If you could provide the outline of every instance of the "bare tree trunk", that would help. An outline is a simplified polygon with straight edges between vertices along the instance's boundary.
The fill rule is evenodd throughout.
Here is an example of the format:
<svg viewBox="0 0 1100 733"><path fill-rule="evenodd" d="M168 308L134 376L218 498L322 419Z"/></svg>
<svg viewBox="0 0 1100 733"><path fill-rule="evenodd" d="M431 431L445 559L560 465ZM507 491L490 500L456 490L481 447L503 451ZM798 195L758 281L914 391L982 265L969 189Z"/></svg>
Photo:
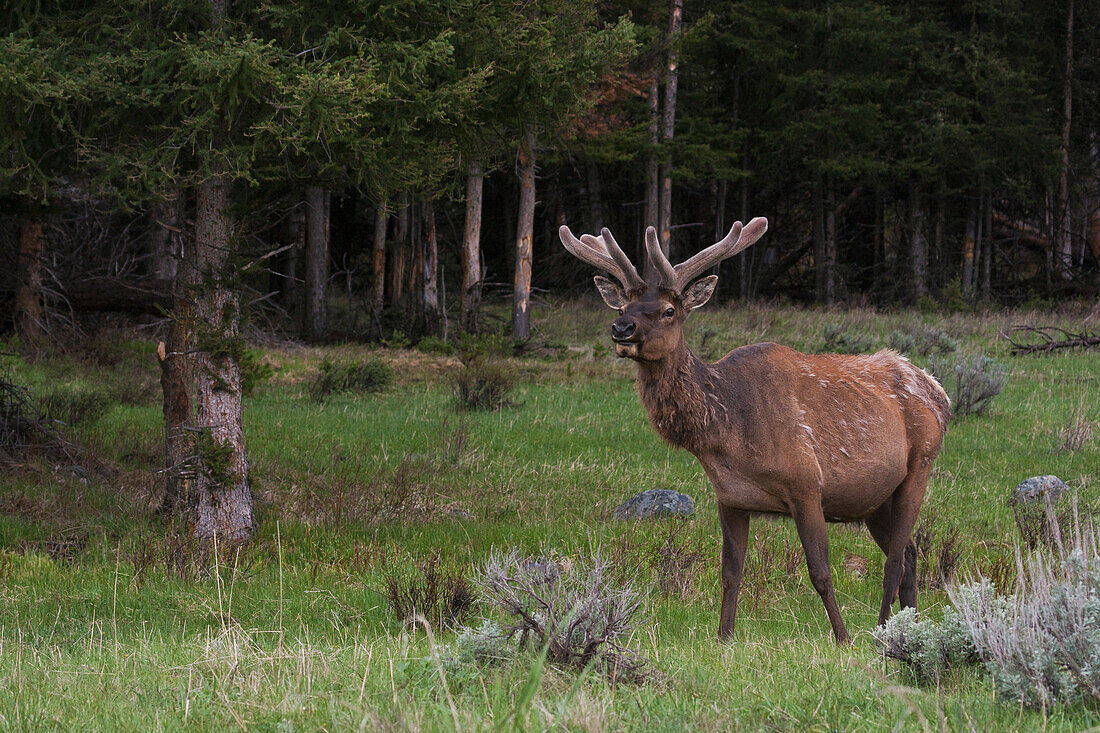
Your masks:
<svg viewBox="0 0 1100 733"><path fill-rule="evenodd" d="M911 291L913 302L916 303L927 294L927 277L928 247L924 227L925 213L919 184L914 182L910 186L909 198L910 210L909 224L910 228L910 272L912 280Z"/></svg>
<svg viewBox="0 0 1100 733"><path fill-rule="evenodd" d="M535 129L533 123L526 123L518 153L518 174L520 181L520 194L516 238L516 251L513 312L513 335L516 340L524 341L530 338L531 330L529 309L532 274L534 213L536 201L535 164Z"/></svg>
<svg viewBox="0 0 1100 733"><path fill-rule="evenodd" d="M750 248L738 254L739 293L742 298L748 299L752 294L752 271L751 267L753 260L749 257L754 257L756 253L751 253ZM742 179L740 190L740 220L743 222L747 220L748 200L748 184L747 179Z"/></svg>
<svg viewBox="0 0 1100 733"><path fill-rule="evenodd" d="M202 468L197 463L193 426L193 337L191 329L194 324L194 297L198 283L198 272L194 258L194 244L186 246L181 255L172 288L172 302L166 341L158 348L165 426L165 494L161 509L168 515L186 517L190 509L190 500L197 488L194 484Z"/></svg>
<svg viewBox="0 0 1100 733"><path fill-rule="evenodd" d="M874 193L874 219L872 239L873 253L873 262L872 275L874 286L876 291L885 278L886 261L884 229L885 225L885 214L882 189L876 187Z"/></svg>
<svg viewBox="0 0 1100 733"><path fill-rule="evenodd" d="M648 137L649 149L646 168L646 184L644 202L643 227L653 226L656 230L659 224L659 214L660 208L658 147L660 143L660 96L658 79L654 76L647 97L650 115L648 129Z"/></svg>
<svg viewBox="0 0 1100 733"><path fill-rule="evenodd" d="M983 261L981 294L983 301L989 301L991 297L991 274L995 250L993 242L993 197L992 193L986 196L984 218L984 257Z"/></svg>
<svg viewBox="0 0 1100 733"><path fill-rule="evenodd" d="M42 338L45 332L42 303L42 224L36 220L27 220L21 225L18 264L20 280L15 299L15 325L22 344L26 346L37 344Z"/></svg>
<svg viewBox="0 0 1100 733"><path fill-rule="evenodd" d="M396 230L392 250L389 293L391 306L401 307L403 303L406 264L408 259L409 249L409 206L406 194L402 194L397 211Z"/></svg>
<svg viewBox="0 0 1100 733"><path fill-rule="evenodd" d="M480 163L475 162L470 165L467 179L465 225L462 252L463 283L462 288L462 330L477 334L481 296L481 262L480 239L483 202L483 177Z"/></svg>
<svg viewBox="0 0 1100 733"><path fill-rule="evenodd" d="M329 193L318 186L309 186L306 190L307 241L305 283L305 310L304 323L306 336L312 340L319 340L323 335L327 326L327 287L329 276L329 226L328 211Z"/></svg>
<svg viewBox="0 0 1100 733"><path fill-rule="evenodd" d="M301 201L297 201L291 210L286 223L287 231L287 242L290 246L286 252L283 267L284 281L283 299L284 305L296 320L301 317L300 280L298 270L298 261L305 250L306 236L305 213L304 207Z"/></svg>
<svg viewBox="0 0 1100 733"><path fill-rule="evenodd" d="M973 295L975 282L974 272L975 256L975 242L977 227L977 216L975 202L970 197L968 204L963 243L963 256L961 285L963 294L967 299L971 299Z"/></svg>
<svg viewBox="0 0 1100 733"><path fill-rule="evenodd" d="M602 227L607 226L603 213L602 197L599 166L595 162L589 161L586 165L586 172L587 194L586 200L587 216L589 223L585 230L591 232L598 233Z"/></svg>
<svg viewBox="0 0 1100 733"><path fill-rule="evenodd" d="M413 333L422 334L425 328L424 319L424 258L423 219L422 215L423 203L415 199L410 206L410 258L406 296L407 302L407 320Z"/></svg>
<svg viewBox="0 0 1100 733"><path fill-rule="evenodd" d="M670 155L669 149L674 136L679 54L677 44L682 21L683 0L672 0L668 38L669 48L665 82L664 105L662 112L662 138L666 148L666 155ZM671 173L672 163L670 158L664 163L663 168L660 193L660 224L658 228L662 250L667 257L671 255L672 183Z"/></svg>
<svg viewBox="0 0 1100 733"><path fill-rule="evenodd" d="M223 539L229 544L248 541L255 530L248 461L244 441L239 354L242 342L239 332L239 303L229 279L232 222L229 213L229 181L225 175L217 175L198 186L194 261L202 281L195 292L195 323L198 330L193 361L196 401L196 420L198 453L201 463L201 475L194 485L195 491L189 498L193 532L198 537Z"/></svg>
<svg viewBox="0 0 1100 733"><path fill-rule="evenodd" d="M836 297L836 272L837 254L836 231L836 215L833 186L831 181L827 180L826 196L825 239L825 305L834 305Z"/></svg>
<svg viewBox="0 0 1100 733"><path fill-rule="evenodd" d="M1057 210L1058 219L1056 228L1058 235L1055 239L1055 246L1059 248L1055 258L1055 268L1062 278L1069 279L1072 275L1071 208L1069 200L1068 176L1071 138L1074 18L1074 0L1068 0L1067 25L1067 33L1065 50L1064 113L1061 147L1060 177Z"/></svg>
<svg viewBox="0 0 1100 733"><path fill-rule="evenodd" d="M370 321L369 336L371 340L377 340L381 338L381 318L384 304L386 245L387 226L389 217L385 201L376 205L374 232L372 244L372 276L370 296Z"/></svg>
<svg viewBox="0 0 1100 733"><path fill-rule="evenodd" d="M428 335L439 337L443 336L443 316L440 299L438 276L438 245L433 201L429 199L423 202L423 272L425 328Z"/></svg>
<svg viewBox="0 0 1100 733"><path fill-rule="evenodd" d="M1092 129L1089 133L1090 147L1090 155L1093 165L1093 170L1088 183L1086 222L1086 244L1096 263L1100 267L1100 180L1097 176L1097 168L1100 164L1100 154L1098 148L1096 130Z"/></svg>
<svg viewBox="0 0 1100 733"><path fill-rule="evenodd" d="M151 227L151 248L153 259L153 276L158 279L170 281L175 278L180 252L181 227L180 218L181 199L178 190L172 190L164 199L153 204L149 212Z"/></svg>
<svg viewBox="0 0 1100 733"><path fill-rule="evenodd" d="M824 186L821 174L817 173L814 177L812 185L813 239L815 290L815 300L819 303L827 303L827 236L825 215Z"/></svg>

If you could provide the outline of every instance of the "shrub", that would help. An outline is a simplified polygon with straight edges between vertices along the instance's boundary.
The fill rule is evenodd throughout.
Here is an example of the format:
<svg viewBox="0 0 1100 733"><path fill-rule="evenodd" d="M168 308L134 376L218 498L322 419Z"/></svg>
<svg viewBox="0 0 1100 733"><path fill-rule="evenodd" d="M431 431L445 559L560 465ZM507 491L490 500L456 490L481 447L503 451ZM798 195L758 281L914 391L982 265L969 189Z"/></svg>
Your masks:
<svg viewBox="0 0 1100 733"><path fill-rule="evenodd" d="M1054 553L1042 548L1024 557L1018 549L1014 560L1018 573L1015 584L1001 596L997 586L988 578L948 589L953 608L947 610L941 623L918 619L914 610L902 611L874 632L886 655L904 662L915 678L935 681L945 669L978 659L993 679L1000 696L1025 705L1046 708L1056 704L1100 702L1100 554L1092 527L1083 530L1075 518L1072 539L1057 528Z"/></svg>
<svg viewBox="0 0 1100 733"><path fill-rule="evenodd" d="M94 421L103 415L109 408L112 401L106 389L101 386L78 382L52 384L39 395L39 405L45 417L71 426Z"/></svg>
<svg viewBox="0 0 1100 733"><path fill-rule="evenodd" d="M895 614L882 626L875 628L873 635L886 657L903 662L911 676L918 682L938 682L947 670L978 661L977 652L970 637L968 626L961 615L952 608L946 609L941 623L919 618L916 609L906 608Z"/></svg>
<svg viewBox="0 0 1100 733"><path fill-rule="evenodd" d="M368 393L381 391L391 383L393 378L393 371L386 363L376 358L369 358L359 361L337 362L326 358L322 362L318 372L311 380L309 386L310 395L315 399L321 399L333 393L348 392Z"/></svg>
<svg viewBox="0 0 1100 733"><path fill-rule="evenodd" d="M514 344L509 334L498 332L483 332L479 334L461 333L457 343L457 350L459 357L465 365L475 361L510 355L514 352Z"/></svg>
<svg viewBox="0 0 1100 733"><path fill-rule="evenodd" d="M1082 406L1076 410L1067 423L1055 429L1052 436L1052 447L1055 452L1074 452L1082 449L1092 441L1096 427L1094 423L1087 419Z"/></svg>
<svg viewBox="0 0 1100 733"><path fill-rule="evenodd" d="M478 628L463 627L458 630L453 645L445 649L440 657L443 665L454 668L461 665L478 664L496 664L509 660L514 654L514 649L508 644L507 635L496 622L484 619Z"/></svg>
<svg viewBox="0 0 1100 733"><path fill-rule="evenodd" d="M1007 371L1000 363L982 354L970 356L961 355L952 360L938 359L933 361L933 371L942 376L951 399L954 412L958 416L986 414L995 396L1000 394L1007 380Z"/></svg>
<svg viewBox="0 0 1100 733"><path fill-rule="evenodd" d="M417 565L390 568L386 573L384 581L387 599L396 618L403 622L409 622L421 617L438 628L457 626L469 616L474 606L475 598L472 586L463 574L453 567L446 565L438 554Z"/></svg>
<svg viewBox="0 0 1100 733"><path fill-rule="evenodd" d="M873 349L873 341L869 336L850 332L835 324L825 325L824 334L824 350L828 352L847 354L865 353Z"/></svg>
<svg viewBox="0 0 1100 733"><path fill-rule="evenodd" d="M510 624L504 628L504 636L510 640L518 635L521 647L530 639L546 653L548 661L559 666L583 668L594 664L612 678L644 676L648 660L624 646L642 606L643 594L638 588L615 572L611 564L597 547L589 554L577 557L568 563L559 563L549 556L534 560L522 558L517 551L493 552L476 578L484 598L506 616Z"/></svg>
<svg viewBox="0 0 1100 733"><path fill-rule="evenodd" d="M478 359L466 365L454 375L453 384L458 408L466 410L495 410L515 405L510 397L515 381L512 371L507 366L500 362Z"/></svg>
<svg viewBox="0 0 1100 733"><path fill-rule="evenodd" d="M455 347L450 343L443 339L430 335L422 338L416 345L416 349L424 353L448 356L455 353Z"/></svg>
<svg viewBox="0 0 1100 733"><path fill-rule="evenodd" d="M893 349L904 354L926 357L936 354L945 354L954 353L958 348L958 342L946 333L933 327L910 326L892 332L888 338L888 345Z"/></svg>

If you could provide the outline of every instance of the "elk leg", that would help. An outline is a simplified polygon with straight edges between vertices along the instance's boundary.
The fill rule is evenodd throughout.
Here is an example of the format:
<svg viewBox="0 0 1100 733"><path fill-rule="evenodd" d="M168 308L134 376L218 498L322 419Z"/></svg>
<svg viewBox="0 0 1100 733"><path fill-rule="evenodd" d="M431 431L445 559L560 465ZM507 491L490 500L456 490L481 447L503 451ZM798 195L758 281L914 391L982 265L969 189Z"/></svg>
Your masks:
<svg viewBox="0 0 1100 733"><path fill-rule="evenodd" d="M930 460L927 465L920 465L912 468L892 497L892 506L886 552L887 558L884 568L883 597L880 609L879 625L884 624L889 617L892 604L907 571L912 575L912 587L907 587L901 596L902 607L910 604L916 606L916 551L911 538L925 492L930 469Z"/></svg>
<svg viewBox="0 0 1100 733"><path fill-rule="evenodd" d="M734 630L740 585L742 580L746 555L749 523L749 516L747 512L719 505L719 515L723 538L721 575L722 583L722 599L718 637L721 642L731 639Z"/></svg>
<svg viewBox="0 0 1100 733"><path fill-rule="evenodd" d="M811 582L822 599L837 643L846 644L850 639L836 602L829 561L826 524L820 502L816 498L804 505L790 507L804 551Z"/></svg>
<svg viewBox="0 0 1100 733"><path fill-rule="evenodd" d="M917 608L917 584L918 580L916 547L911 537L905 548L905 561L903 565L903 573L900 585L900 594L901 608ZM888 557L889 551L890 532L892 517L892 502L888 501L877 510L865 521L871 535L884 554Z"/></svg>

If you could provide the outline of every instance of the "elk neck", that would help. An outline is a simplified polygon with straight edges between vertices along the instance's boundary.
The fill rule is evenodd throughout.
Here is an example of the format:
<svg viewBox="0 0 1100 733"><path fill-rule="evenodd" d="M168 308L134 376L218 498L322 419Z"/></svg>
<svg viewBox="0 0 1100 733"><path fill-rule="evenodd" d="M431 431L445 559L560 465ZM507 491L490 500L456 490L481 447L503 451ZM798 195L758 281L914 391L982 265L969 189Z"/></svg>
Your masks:
<svg viewBox="0 0 1100 733"><path fill-rule="evenodd" d="M654 361L638 361L637 386L641 400L647 411L654 428L662 438L672 445L694 452L704 444L712 417L705 384L712 380L711 366L704 363L693 354L680 334L676 347L664 358Z"/></svg>

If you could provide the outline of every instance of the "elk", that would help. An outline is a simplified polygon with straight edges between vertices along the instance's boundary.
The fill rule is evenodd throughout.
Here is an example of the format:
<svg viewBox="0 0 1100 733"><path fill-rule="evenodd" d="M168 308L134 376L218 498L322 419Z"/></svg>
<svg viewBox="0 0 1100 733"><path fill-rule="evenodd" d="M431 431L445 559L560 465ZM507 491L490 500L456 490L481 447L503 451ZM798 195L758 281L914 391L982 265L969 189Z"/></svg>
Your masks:
<svg viewBox="0 0 1100 733"><path fill-rule="evenodd" d="M683 328L686 317L710 299L718 276L700 277L707 269L753 244L767 231L767 219L755 218L746 225L736 222L725 238L674 267L663 253L653 226L645 234L649 282L641 277L606 227L599 236L575 237L566 225L559 228L560 241L575 257L613 275L619 283L597 275L594 282L606 305L619 311L610 328L617 355L637 362L637 389L654 429L666 442L696 455L715 490L722 533L722 597L718 637L728 641L734 630L739 590L744 568L751 515L785 515L793 518L805 554L810 580L822 600L837 644L850 641L835 598L828 556L826 522L864 522L886 557L879 623L885 622L898 595L902 608L917 606L916 551L912 536L933 463L941 447L951 413L949 399L938 381L895 352L886 349L872 355L804 354L773 342L738 347L716 363L701 362L686 345Z"/></svg>

